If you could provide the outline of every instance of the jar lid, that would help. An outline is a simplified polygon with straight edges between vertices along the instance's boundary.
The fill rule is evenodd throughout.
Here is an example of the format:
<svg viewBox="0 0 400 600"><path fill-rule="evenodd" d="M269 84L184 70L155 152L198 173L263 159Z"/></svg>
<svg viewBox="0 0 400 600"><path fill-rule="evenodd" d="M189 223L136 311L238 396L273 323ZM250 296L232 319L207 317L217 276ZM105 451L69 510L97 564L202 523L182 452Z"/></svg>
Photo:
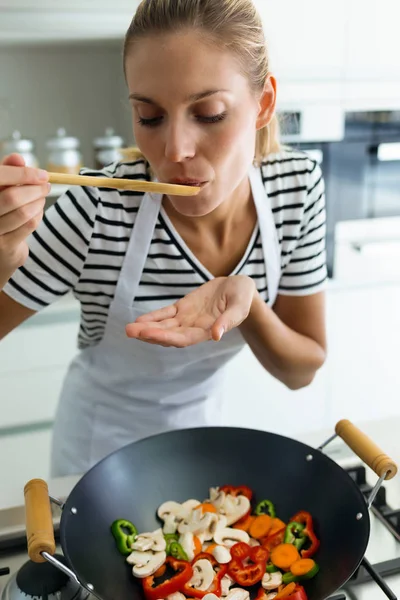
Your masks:
<svg viewBox="0 0 400 600"><path fill-rule="evenodd" d="M93 144L95 149L102 148L120 148L123 146L124 142L123 138L115 134L114 129L110 127L105 129L105 135L94 139Z"/></svg>
<svg viewBox="0 0 400 600"><path fill-rule="evenodd" d="M12 133L11 138L4 140L3 145L3 150L6 154L14 152L33 152L34 144L32 140L22 138L20 133L17 129Z"/></svg>
<svg viewBox="0 0 400 600"><path fill-rule="evenodd" d="M67 136L65 128L58 128L57 131L56 136L47 140L46 147L51 150L60 150L75 149L79 148L80 144L79 139L71 136Z"/></svg>

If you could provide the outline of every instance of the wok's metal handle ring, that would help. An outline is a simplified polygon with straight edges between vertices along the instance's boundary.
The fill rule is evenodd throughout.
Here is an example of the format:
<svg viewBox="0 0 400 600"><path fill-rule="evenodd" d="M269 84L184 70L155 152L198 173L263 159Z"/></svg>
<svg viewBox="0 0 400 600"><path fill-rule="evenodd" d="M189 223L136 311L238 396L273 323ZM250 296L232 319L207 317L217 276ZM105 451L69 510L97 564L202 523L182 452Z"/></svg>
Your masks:
<svg viewBox="0 0 400 600"><path fill-rule="evenodd" d="M396 475L398 468L396 462L388 456L364 433L348 420L344 419L336 423L335 431L338 436L352 449L355 454L375 472L380 478L388 480L392 478Z"/></svg>
<svg viewBox="0 0 400 600"><path fill-rule="evenodd" d="M28 552L29 557L33 562L42 563L47 559L42 555L45 553L51 556L55 554L56 548L51 508L47 483L41 479L32 479L24 486L25 508L25 515L27 536Z"/></svg>

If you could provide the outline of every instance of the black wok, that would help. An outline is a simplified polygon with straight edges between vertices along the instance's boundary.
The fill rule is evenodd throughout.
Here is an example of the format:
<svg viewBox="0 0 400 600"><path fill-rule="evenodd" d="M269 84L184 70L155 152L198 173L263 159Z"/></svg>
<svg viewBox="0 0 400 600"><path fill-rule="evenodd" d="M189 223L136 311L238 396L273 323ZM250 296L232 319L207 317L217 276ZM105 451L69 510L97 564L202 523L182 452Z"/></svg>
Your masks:
<svg viewBox="0 0 400 600"><path fill-rule="evenodd" d="M105 458L85 474L72 491L65 504L60 524L61 547L66 558L81 584L103 600L143 600L141 587L133 577L129 566L118 552L109 527L116 518L125 518L135 523L139 531L151 531L161 526L155 515L158 506L169 500L182 502L190 498L206 499L210 487L226 484L250 486L258 500L269 498L275 503L279 517L286 521L299 510L309 511L314 518L315 530L321 544L315 559L320 564L320 571L316 578L304 584L309 600L323 600L343 586L359 566L367 547L370 530L369 512L364 497L347 472L320 451L292 439L271 433L248 429L211 427L175 431L154 436L126 446ZM32 481L25 487L28 547L31 559L37 561L49 560L55 550L51 537L52 531L48 498L40 511L37 488ZM341 421L335 430L380 476L386 472L387 480L396 474L397 466L348 421Z"/></svg>

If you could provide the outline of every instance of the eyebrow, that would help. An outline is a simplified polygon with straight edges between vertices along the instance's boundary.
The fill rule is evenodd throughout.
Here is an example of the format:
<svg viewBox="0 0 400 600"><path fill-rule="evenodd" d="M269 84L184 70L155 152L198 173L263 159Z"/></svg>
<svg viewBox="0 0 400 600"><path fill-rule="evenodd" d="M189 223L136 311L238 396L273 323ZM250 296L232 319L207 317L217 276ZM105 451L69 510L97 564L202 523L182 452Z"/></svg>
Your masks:
<svg viewBox="0 0 400 600"><path fill-rule="evenodd" d="M209 90L191 95L185 100L188 102L195 102L204 99L221 92L225 92L228 90L219 89L221 90ZM146 103L148 104L157 105L155 101L150 98L141 95L139 94L133 93L129 95L129 99L131 99Z"/></svg>

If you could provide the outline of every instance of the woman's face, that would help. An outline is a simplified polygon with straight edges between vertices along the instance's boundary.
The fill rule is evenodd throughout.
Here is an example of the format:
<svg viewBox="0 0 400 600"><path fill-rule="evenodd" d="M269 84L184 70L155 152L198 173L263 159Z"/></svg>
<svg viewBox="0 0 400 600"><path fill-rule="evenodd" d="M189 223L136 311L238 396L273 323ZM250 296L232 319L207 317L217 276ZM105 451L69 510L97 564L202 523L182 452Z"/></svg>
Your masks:
<svg viewBox="0 0 400 600"><path fill-rule="evenodd" d="M189 31L180 33L145 37L130 47L126 62L126 74L133 114L133 129L136 143L146 157L159 181L201 186L200 194L190 197L171 196L170 200L176 211L187 216L202 216L210 213L225 200L230 198L245 180L254 156L256 133L261 111L260 100L250 88L247 78L242 73L235 57L229 52L204 41L198 32Z"/></svg>

